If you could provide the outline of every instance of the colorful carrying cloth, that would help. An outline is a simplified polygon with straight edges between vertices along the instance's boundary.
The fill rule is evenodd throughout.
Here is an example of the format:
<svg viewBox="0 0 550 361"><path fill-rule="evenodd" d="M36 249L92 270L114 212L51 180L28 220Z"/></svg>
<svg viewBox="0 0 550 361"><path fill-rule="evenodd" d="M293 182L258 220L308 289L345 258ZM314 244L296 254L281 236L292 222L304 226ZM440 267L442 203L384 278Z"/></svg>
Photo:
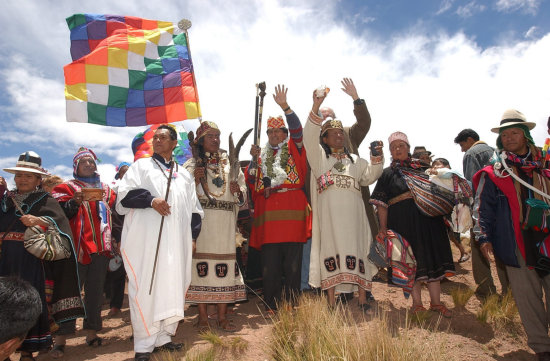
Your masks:
<svg viewBox="0 0 550 361"><path fill-rule="evenodd" d="M403 289L403 293L406 299L410 296L415 281L416 271L416 260L413 253L412 248L405 238L396 232L388 230L383 240L376 238L375 241L383 243L387 253L386 255L387 261L390 266L388 270L388 276L393 284Z"/></svg>

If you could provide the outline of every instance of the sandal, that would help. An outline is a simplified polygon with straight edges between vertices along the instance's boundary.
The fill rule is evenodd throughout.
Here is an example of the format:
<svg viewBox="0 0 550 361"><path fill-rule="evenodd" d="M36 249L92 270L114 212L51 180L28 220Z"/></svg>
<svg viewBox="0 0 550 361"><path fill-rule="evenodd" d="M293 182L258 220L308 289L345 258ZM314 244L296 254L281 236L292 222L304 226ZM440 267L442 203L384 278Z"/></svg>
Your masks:
<svg viewBox="0 0 550 361"><path fill-rule="evenodd" d="M192 325L194 326L192 327L198 328L198 332L200 333L204 333L210 330L210 325L207 320L206 323L201 324L201 323L202 322L198 321Z"/></svg>
<svg viewBox="0 0 550 361"><path fill-rule="evenodd" d="M102 339L100 337L96 336L96 337L88 341L87 339L86 341L87 345L91 347L98 347L102 345Z"/></svg>
<svg viewBox="0 0 550 361"><path fill-rule="evenodd" d="M470 259L470 255L469 254L465 254L463 255L462 255L458 261L458 263L462 263L468 261Z"/></svg>
<svg viewBox="0 0 550 361"><path fill-rule="evenodd" d="M452 316L452 311L450 311L447 307L442 304L430 304L430 311L436 312L446 318L451 318Z"/></svg>
<svg viewBox="0 0 550 361"><path fill-rule="evenodd" d="M20 357L20 361L24 360L35 361L37 360L33 357L32 353L25 354L21 353Z"/></svg>
<svg viewBox="0 0 550 361"><path fill-rule="evenodd" d="M422 305L416 305L418 306L413 306L410 311L412 315L415 315L421 312L427 312L427 309Z"/></svg>
<svg viewBox="0 0 550 361"><path fill-rule="evenodd" d="M218 329L222 330L223 331L232 333L237 331L237 330L236 326L232 324L229 320L225 319L224 320L218 321L217 326L218 324Z"/></svg>
<svg viewBox="0 0 550 361"><path fill-rule="evenodd" d="M61 345L62 344L57 344L55 345L54 345L53 349L49 351L49 354L52 358L57 359L61 358L64 356L65 348L65 344Z"/></svg>

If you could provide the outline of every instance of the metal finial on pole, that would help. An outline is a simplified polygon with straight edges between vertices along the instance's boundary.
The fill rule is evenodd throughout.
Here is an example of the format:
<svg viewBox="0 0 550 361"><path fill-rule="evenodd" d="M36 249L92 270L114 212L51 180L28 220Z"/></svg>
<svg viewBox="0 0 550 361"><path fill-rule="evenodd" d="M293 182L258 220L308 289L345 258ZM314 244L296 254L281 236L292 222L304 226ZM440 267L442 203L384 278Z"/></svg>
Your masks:
<svg viewBox="0 0 550 361"><path fill-rule="evenodd" d="M192 22L188 19L181 19L178 23L178 27L182 30L186 32L192 26Z"/></svg>

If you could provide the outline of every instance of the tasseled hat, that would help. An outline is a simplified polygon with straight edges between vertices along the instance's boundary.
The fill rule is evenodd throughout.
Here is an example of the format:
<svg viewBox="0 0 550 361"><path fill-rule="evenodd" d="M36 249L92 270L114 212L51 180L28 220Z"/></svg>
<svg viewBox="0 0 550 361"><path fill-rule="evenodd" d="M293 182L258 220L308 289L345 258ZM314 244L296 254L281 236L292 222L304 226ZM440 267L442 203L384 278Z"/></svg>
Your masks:
<svg viewBox="0 0 550 361"><path fill-rule="evenodd" d="M321 137L325 135L326 132L330 129L339 129L343 130L343 126L341 121L327 117L325 122L323 124L321 130Z"/></svg>
<svg viewBox="0 0 550 361"><path fill-rule="evenodd" d="M286 126L282 116L277 116L279 117L269 117L267 121L267 129L275 129L286 128Z"/></svg>
<svg viewBox="0 0 550 361"><path fill-rule="evenodd" d="M94 161L95 163L99 162L98 158L92 150L81 146L73 158L73 174L76 178L79 163L82 158L87 157L91 157Z"/></svg>
<svg viewBox="0 0 550 361"><path fill-rule="evenodd" d="M207 134L214 132L220 132L218 127L215 122L207 121L203 121L196 131L196 135L195 142L196 144L199 140L201 138Z"/></svg>

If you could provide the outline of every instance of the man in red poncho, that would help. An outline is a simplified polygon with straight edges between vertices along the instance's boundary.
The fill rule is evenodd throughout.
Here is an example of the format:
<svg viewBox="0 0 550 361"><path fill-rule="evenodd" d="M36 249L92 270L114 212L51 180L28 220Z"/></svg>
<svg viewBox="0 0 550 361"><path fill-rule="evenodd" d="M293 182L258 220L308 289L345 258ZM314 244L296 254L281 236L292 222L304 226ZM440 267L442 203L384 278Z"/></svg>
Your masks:
<svg viewBox="0 0 550 361"><path fill-rule="evenodd" d="M288 123L288 129L282 117L270 117L267 122L268 142L263 149L253 144L250 155L258 157L258 163L250 165L245 173L247 183L251 190L254 207L254 220L249 245L261 251L264 301L268 310L277 310L277 303L283 297L288 300L300 290L302 247L311 233L311 215L304 189L306 181L306 153L302 143L302 126L299 119L289 106L286 100L287 89L283 86L276 86L274 99L284 112Z"/></svg>

